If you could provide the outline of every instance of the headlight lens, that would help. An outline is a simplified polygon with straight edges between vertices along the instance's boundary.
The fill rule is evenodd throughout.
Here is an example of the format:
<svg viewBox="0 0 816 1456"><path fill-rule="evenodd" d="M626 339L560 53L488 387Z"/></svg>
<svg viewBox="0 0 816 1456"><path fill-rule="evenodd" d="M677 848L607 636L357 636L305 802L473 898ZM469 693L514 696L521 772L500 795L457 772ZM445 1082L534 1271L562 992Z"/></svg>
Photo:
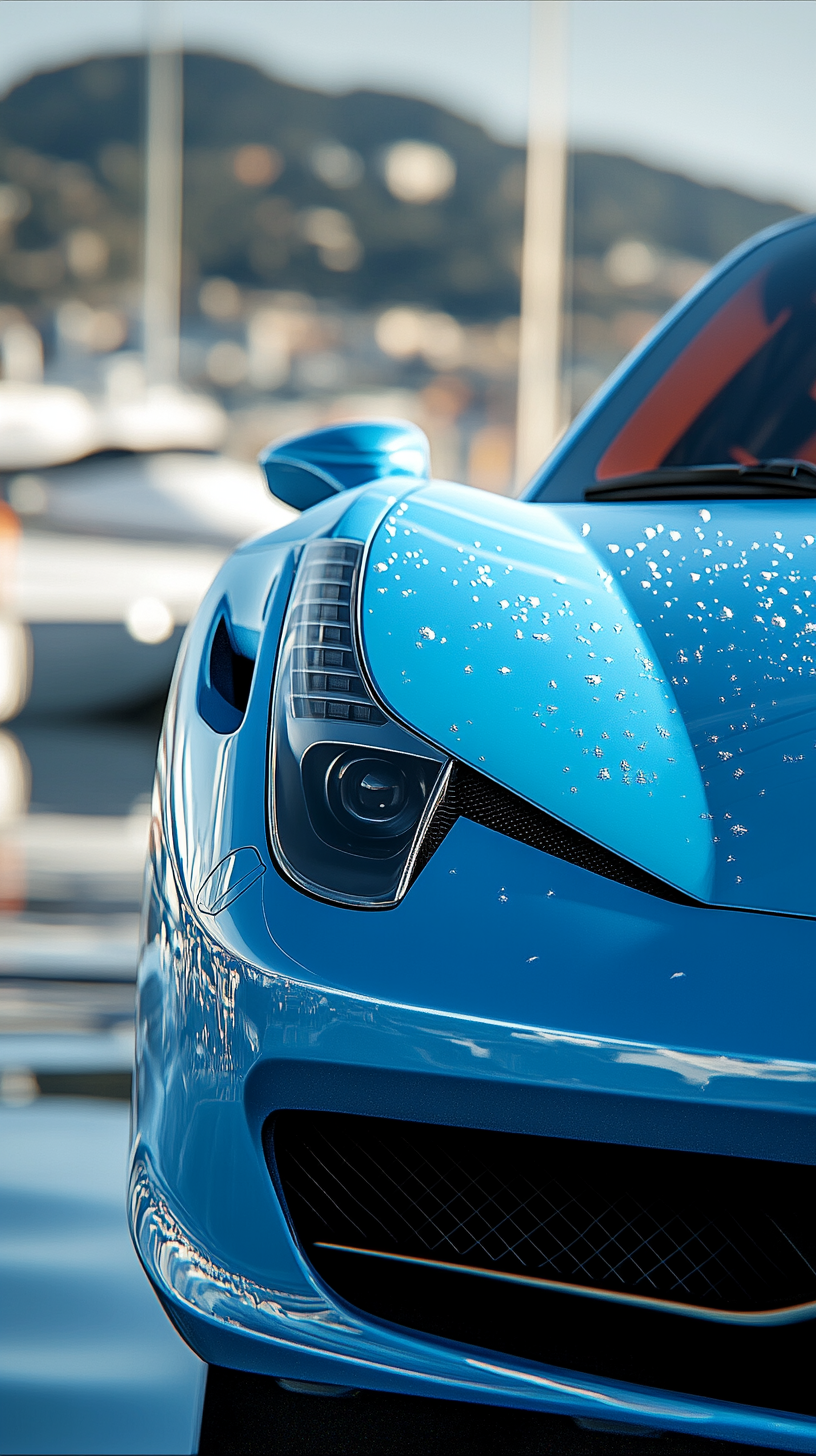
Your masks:
<svg viewBox="0 0 816 1456"><path fill-rule="evenodd" d="M360 668L355 621L355 607L362 548L356 541L318 540L304 549L282 635L282 648L274 692L270 816L274 849L283 869L299 885L322 898L360 907L383 908L396 903L407 888L426 826L446 784L448 760L392 721L370 696Z"/></svg>

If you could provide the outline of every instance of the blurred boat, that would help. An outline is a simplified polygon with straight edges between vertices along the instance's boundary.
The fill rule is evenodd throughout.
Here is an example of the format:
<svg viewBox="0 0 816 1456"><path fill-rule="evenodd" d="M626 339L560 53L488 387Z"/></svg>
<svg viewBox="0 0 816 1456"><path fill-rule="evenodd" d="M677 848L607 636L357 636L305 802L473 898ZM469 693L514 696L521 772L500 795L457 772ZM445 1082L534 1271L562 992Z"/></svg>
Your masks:
<svg viewBox="0 0 816 1456"><path fill-rule="evenodd" d="M91 404L80 391L69 387L6 379L0 382L0 468L22 469L55 464L80 457L100 447L102 437L99 420Z"/></svg>
<svg viewBox="0 0 816 1456"><path fill-rule="evenodd" d="M170 385L147 387L138 360L122 359L112 372L106 397L94 403L77 389L31 381L0 380L0 537L0 547L14 545L16 560L0 564L0 719L14 717L27 697L26 714L81 713L126 709L160 697L168 685L182 633L223 559L242 538L283 525L293 513L272 499L257 467L215 454L227 422L217 402Z"/></svg>
<svg viewBox="0 0 816 1456"><path fill-rule="evenodd" d="M256 467L213 454L184 451L160 451L141 454L109 452L57 467L5 476L5 497L23 523L17 568L10 595L12 612L27 626L33 649L28 713L89 712L130 707L157 697L167 688L181 635L221 562L239 540L284 524L293 514L271 498Z"/></svg>
<svg viewBox="0 0 816 1456"><path fill-rule="evenodd" d="M0 379L0 470L20 470L65 464L108 449L151 451L172 448L214 451L222 444L226 429L226 416L215 400L171 385L147 385L139 358L128 356L118 358L108 367L105 397L92 402L81 390L61 384L45 383L39 378L8 378Z"/></svg>

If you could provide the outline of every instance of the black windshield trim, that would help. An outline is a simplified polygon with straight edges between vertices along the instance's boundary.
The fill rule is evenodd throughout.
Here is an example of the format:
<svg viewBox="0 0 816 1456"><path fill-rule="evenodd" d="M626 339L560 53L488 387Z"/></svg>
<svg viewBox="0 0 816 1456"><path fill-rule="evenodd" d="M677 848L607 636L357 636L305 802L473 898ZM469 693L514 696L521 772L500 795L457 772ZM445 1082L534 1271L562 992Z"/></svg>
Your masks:
<svg viewBox="0 0 816 1456"><path fill-rule="evenodd" d="M617 477L587 487L584 498L588 501L599 501L647 499L681 500L714 499L806 499L816 497L816 468L808 461L768 461L749 466L725 465L682 467L665 467L652 471Z"/></svg>

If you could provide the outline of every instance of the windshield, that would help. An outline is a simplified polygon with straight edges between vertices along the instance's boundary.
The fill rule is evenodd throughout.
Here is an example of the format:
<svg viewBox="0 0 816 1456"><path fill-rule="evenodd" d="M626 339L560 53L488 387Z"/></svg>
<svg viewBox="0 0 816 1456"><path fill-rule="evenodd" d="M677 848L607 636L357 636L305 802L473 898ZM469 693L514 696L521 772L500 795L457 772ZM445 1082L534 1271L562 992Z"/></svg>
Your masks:
<svg viewBox="0 0 816 1456"><path fill-rule="evenodd" d="M788 224L728 267L684 309L565 441L529 492L528 499L581 500L586 489L615 478L658 469L712 465L750 466L769 459L801 460L816 465L816 222Z"/></svg>

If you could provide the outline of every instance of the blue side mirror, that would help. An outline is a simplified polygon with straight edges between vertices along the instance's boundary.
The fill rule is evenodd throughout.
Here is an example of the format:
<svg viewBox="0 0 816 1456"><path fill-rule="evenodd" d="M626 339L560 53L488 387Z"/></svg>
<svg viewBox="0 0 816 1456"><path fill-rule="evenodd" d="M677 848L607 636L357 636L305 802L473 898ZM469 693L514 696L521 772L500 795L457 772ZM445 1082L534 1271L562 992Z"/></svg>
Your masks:
<svg viewBox="0 0 816 1456"><path fill-rule="evenodd" d="M430 479L430 457L427 437L418 427L406 421L381 419L335 424L303 434L286 436L266 446L258 457L271 493L280 500L299 510L304 510L335 494L378 479L394 476Z"/></svg>

